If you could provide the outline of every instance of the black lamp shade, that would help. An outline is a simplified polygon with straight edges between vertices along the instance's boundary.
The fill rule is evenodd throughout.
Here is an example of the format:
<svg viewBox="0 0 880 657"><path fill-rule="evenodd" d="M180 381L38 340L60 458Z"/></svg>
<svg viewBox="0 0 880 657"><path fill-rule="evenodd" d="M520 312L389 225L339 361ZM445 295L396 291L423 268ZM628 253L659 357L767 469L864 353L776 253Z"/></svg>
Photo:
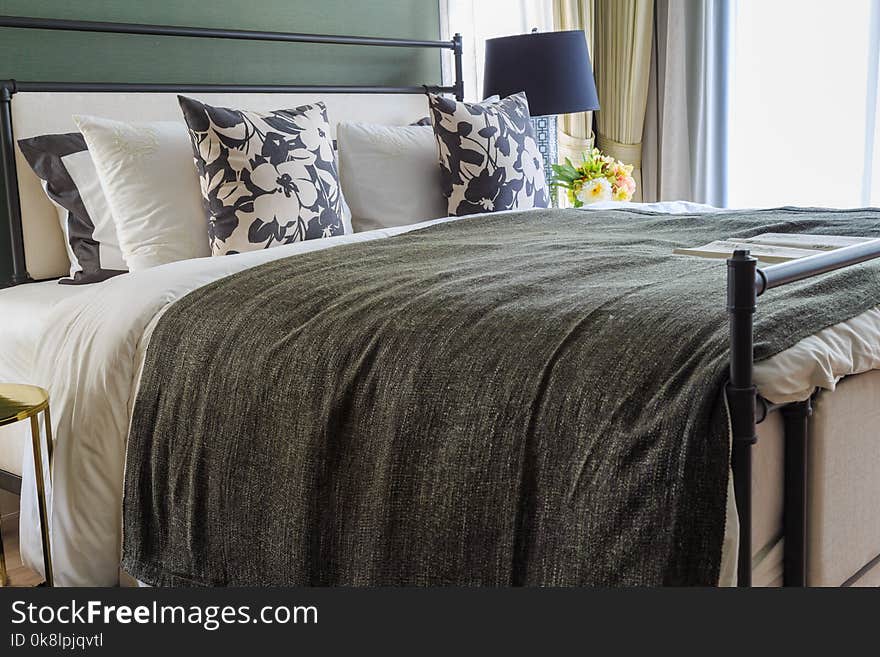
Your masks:
<svg viewBox="0 0 880 657"><path fill-rule="evenodd" d="M486 40L483 98L496 94L502 97L524 91L527 97L531 116L538 116L598 110L599 104L584 32L579 30L524 34Z"/></svg>

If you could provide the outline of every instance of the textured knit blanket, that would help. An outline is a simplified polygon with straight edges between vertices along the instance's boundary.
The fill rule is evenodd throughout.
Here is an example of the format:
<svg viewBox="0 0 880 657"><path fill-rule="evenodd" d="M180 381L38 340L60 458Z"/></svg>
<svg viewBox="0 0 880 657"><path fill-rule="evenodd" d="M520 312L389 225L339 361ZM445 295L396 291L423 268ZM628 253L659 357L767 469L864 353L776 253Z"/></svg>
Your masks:
<svg viewBox="0 0 880 657"><path fill-rule="evenodd" d="M771 231L880 236L880 211L783 210L675 216L635 211L553 210L471 217L384 239L287 258L247 270L199 289L174 304L161 318L150 343L133 416L128 450L124 506L124 568L137 578L156 585L716 585L719 573L730 449L722 392L728 360L724 261L672 255L673 248ZM763 295L756 321L756 358L765 358L826 327L880 304L880 265L864 264Z"/></svg>

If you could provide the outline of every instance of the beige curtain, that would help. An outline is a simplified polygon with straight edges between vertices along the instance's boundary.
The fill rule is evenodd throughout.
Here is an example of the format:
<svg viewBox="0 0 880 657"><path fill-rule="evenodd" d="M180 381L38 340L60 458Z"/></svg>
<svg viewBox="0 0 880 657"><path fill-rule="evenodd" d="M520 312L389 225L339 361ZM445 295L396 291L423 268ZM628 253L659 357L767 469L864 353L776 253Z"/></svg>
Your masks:
<svg viewBox="0 0 880 657"><path fill-rule="evenodd" d="M642 199L647 202L674 200L689 200L693 198L690 135L690 112L688 100L687 51L688 41L685 4L677 0L657 0L655 8L655 30L647 110L643 136L642 171Z"/></svg>
<svg viewBox="0 0 880 657"><path fill-rule="evenodd" d="M592 128L593 120L592 111L563 115L559 124L559 158L561 162L567 157L576 162L580 160L581 154L593 147L593 135ZM584 30L589 50L592 58L593 48L594 0L553 0L553 12L554 30Z"/></svg>
<svg viewBox="0 0 880 657"><path fill-rule="evenodd" d="M597 112L595 145L608 154L634 166L637 184L636 201L691 200L721 206L727 204L725 183L727 52L732 13L730 0L553 0L554 29L584 29L589 44L601 110ZM562 116L559 139L560 156L576 159L590 146L592 115L586 113Z"/></svg>
<svg viewBox="0 0 880 657"><path fill-rule="evenodd" d="M593 29L594 35L593 61L598 95L601 108L597 115L597 147L607 154L633 166L637 189L634 200L641 200L641 150L650 75L654 12L654 0L595 0Z"/></svg>
<svg viewBox="0 0 880 657"><path fill-rule="evenodd" d="M733 19L731 4L728 0L656 0L653 57L646 118L643 135L643 201L689 200L724 207L726 202L727 107L730 29Z"/></svg>

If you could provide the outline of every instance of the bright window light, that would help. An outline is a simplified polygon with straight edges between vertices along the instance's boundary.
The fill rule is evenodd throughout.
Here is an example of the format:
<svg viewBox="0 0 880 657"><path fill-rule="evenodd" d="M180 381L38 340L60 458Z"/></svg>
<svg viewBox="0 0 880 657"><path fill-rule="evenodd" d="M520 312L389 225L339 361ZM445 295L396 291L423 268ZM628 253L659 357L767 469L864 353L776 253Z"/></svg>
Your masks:
<svg viewBox="0 0 880 657"><path fill-rule="evenodd" d="M878 119L877 68L880 0L739 0L736 4L732 59L733 68L730 105L729 206L746 207L790 205L836 207L849 207L880 203L880 123Z"/></svg>
<svg viewBox="0 0 880 657"><path fill-rule="evenodd" d="M457 32L462 34L464 54L463 61L463 74L465 86L465 100L482 100L482 83L485 43L485 39L526 33L536 28L540 31L552 30L552 4L546 0L441 0L441 15L446 17L444 28L444 39ZM447 82L453 78L450 59L445 63L444 78Z"/></svg>

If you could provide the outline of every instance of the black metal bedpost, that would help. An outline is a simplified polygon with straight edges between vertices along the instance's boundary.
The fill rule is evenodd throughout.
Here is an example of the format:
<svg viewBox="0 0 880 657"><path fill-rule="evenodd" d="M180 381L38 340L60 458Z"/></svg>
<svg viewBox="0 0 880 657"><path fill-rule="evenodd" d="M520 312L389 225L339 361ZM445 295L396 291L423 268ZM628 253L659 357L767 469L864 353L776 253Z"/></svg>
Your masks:
<svg viewBox="0 0 880 657"><path fill-rule="evenodd" d="M757 295L756 286L756 259L751 257L748 250L737 250L727 262L727 307L730 319L730 378L726 391L732 429L732 464L735 496L740 526L738 558L738 586L751 586L751 493L752 475L751 470L752 446L756 441L756 389L753 382L753 318L756 308Z"/></svg>
<svg viewBox="0 0 880 657"><path fill-rule="evenodd" d="M8 227L10 236L13 270L11 282L15 285L28 282L31 280L26 268L17 173L15 159L15 148L12 124L12 110L11 105L12 97L16 89L14 80L0 81L0 144L2 159L3 175L6 197Z"/></svg>
<svg viewBox="0 0 880 657"><path fill-rule="evenodd" d="M807 531L807 459L809 420L812 410L811 399L805 401L786 405L781 408L784 421L785 446L784 511L784 554L783 587L806 587Z"/></svg>
<svg viewBox="0 0 880 657"><path fill-rule="evenodd" d="M454 60L455 78L454 87L456 100L460 101L464 101L463 72L463 47L462 36L460 33L456 33L453 38L454 48Z"/></svg>

